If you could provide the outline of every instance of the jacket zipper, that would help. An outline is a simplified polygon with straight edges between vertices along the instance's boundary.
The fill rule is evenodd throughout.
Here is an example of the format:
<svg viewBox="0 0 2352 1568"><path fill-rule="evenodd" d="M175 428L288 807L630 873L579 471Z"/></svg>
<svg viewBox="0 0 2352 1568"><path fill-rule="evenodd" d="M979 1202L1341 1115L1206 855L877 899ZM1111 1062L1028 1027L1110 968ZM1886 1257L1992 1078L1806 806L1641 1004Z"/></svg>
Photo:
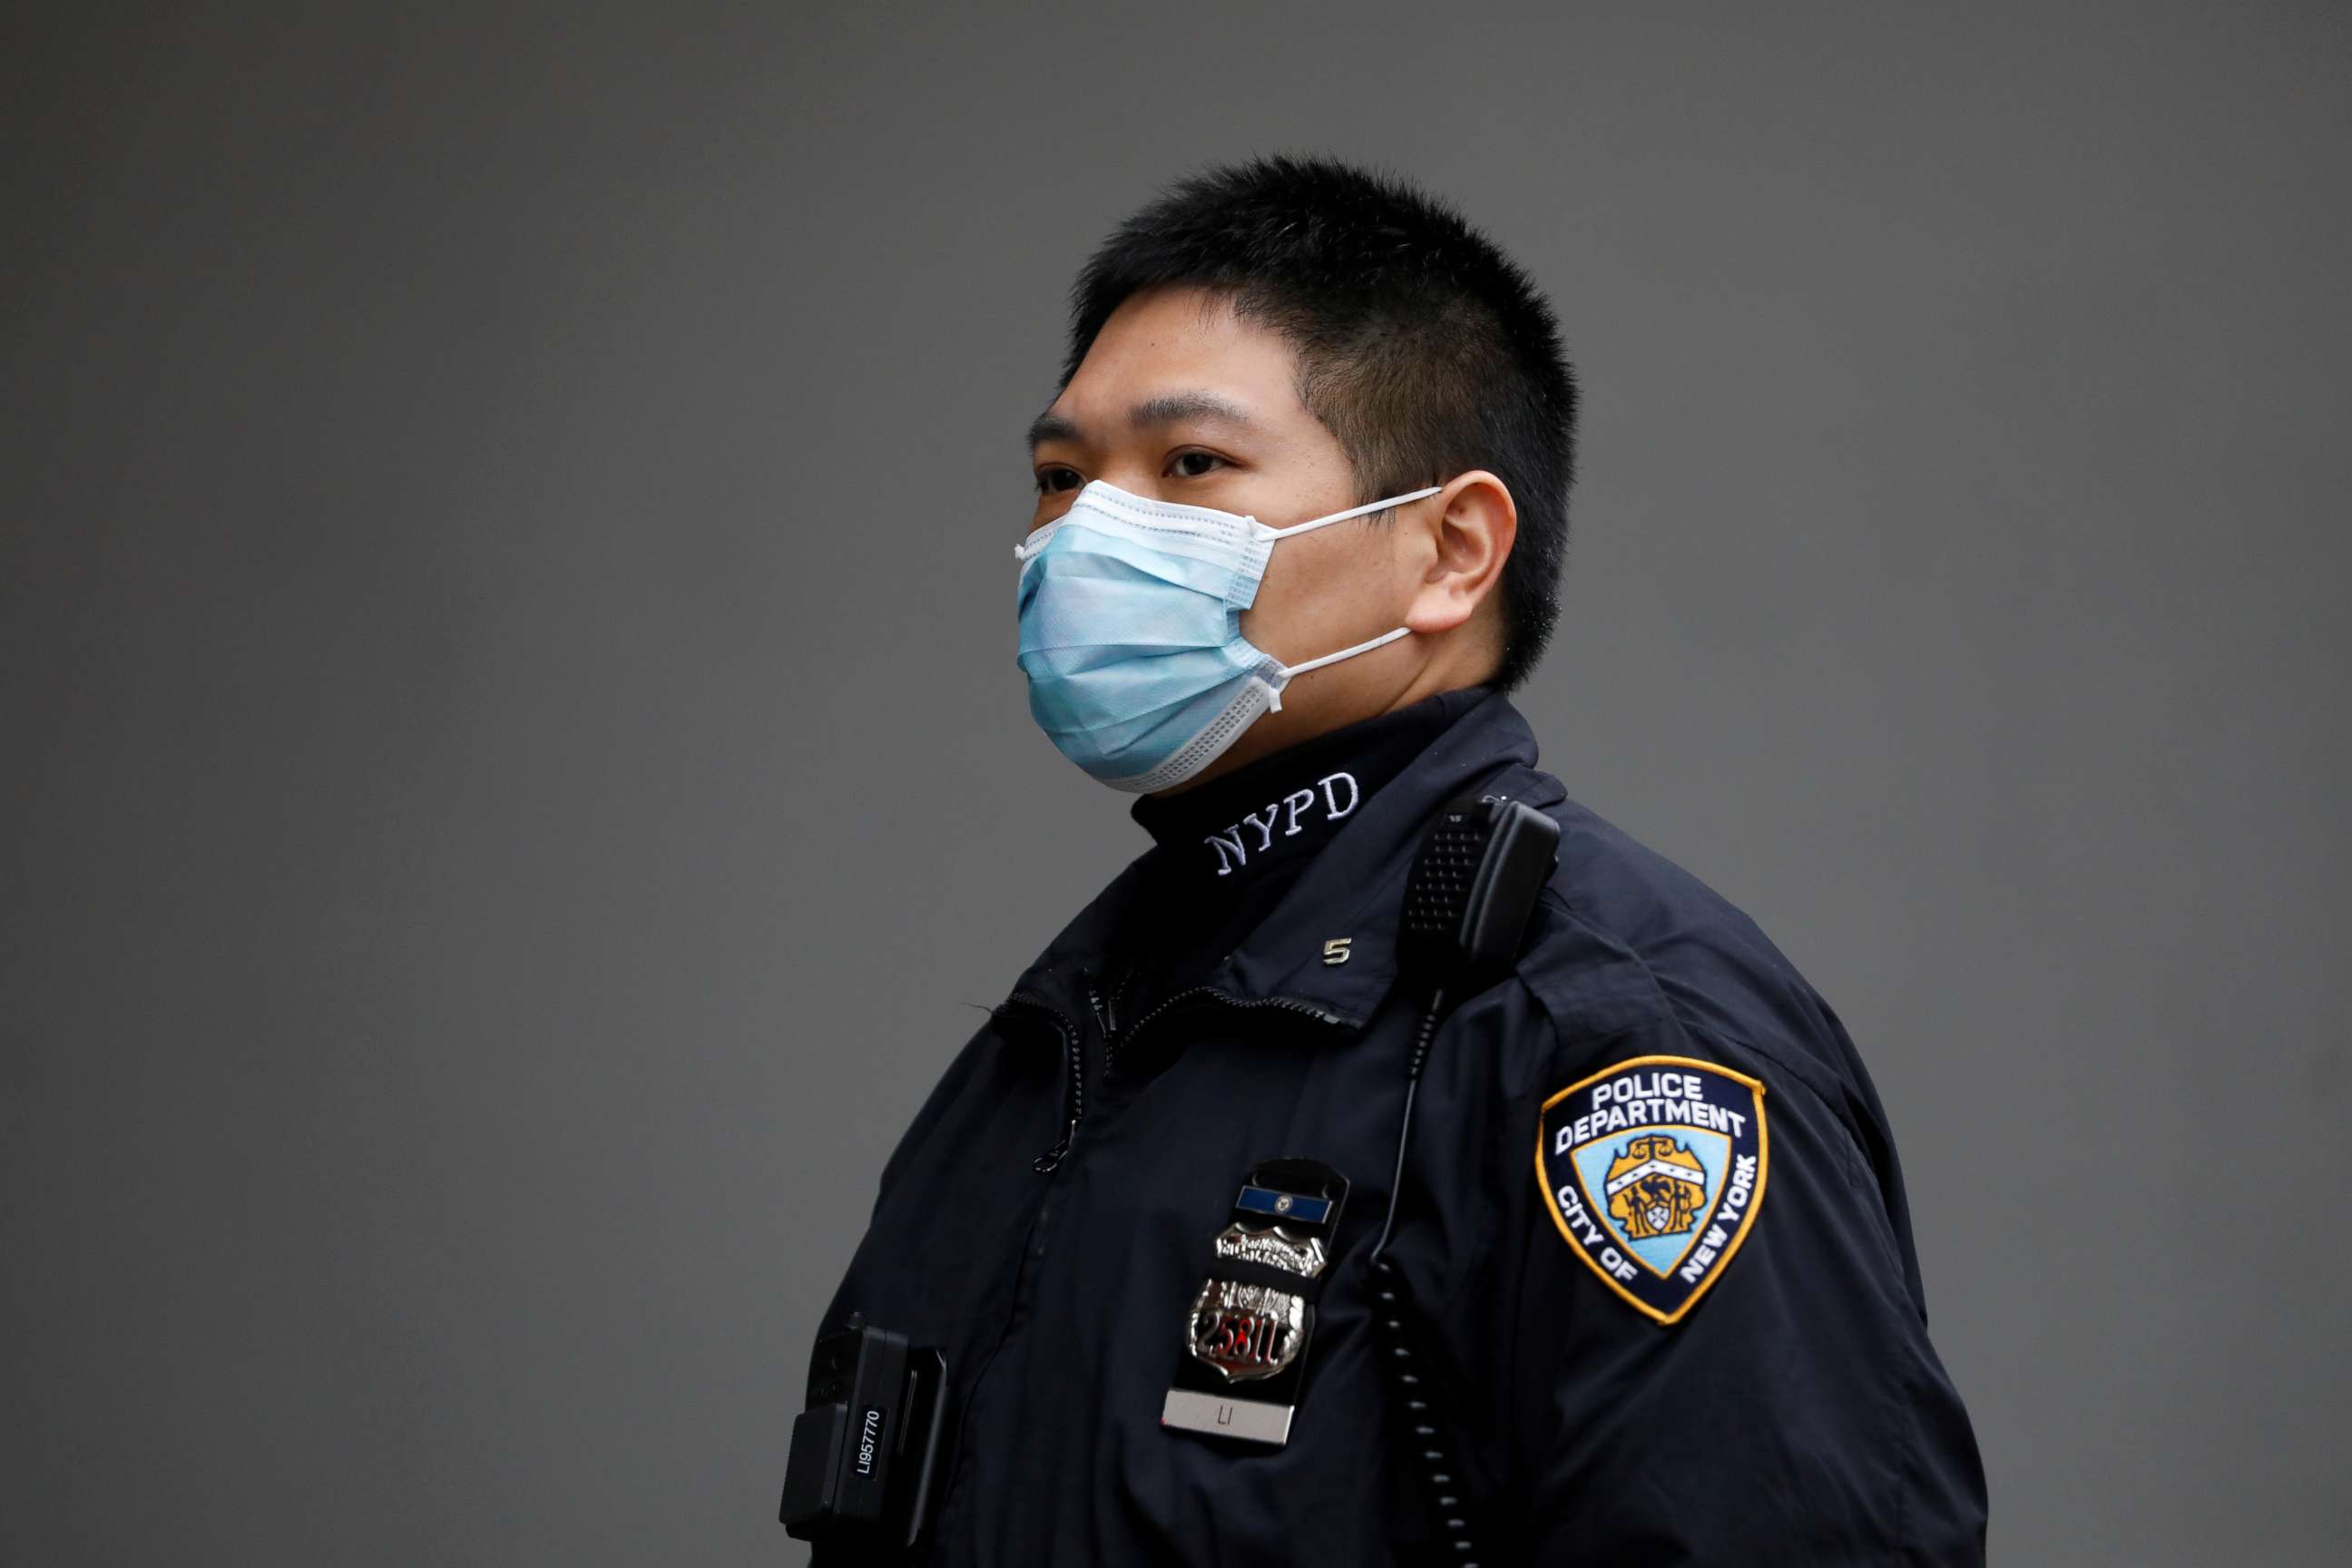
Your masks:
<svg viewBox="0 0 2352 1568"><path fill-rule="evenodd" d="M1090 973L1086 979L1088 1005L1105 1042L1104 1075L1110 1075L1121 1047L1129 1047L1153 1023L1182 1004L1208 997L1236 1010L1276 1009L1297 1013L1334 1026L1353 1026L1358 1020L1304 1000L1285 996L1253 998L1236 996L1210 985L1195 986L1163 1000L1121 1033L1118 1030L1115 1011L1107 1006ZM1058 1142L1033 1161L1034 1171L1049 1175L1067 1158L1086 1113L1082 1040L1078 1025L1059 1008L1032 994L1015 993L1004 1005L1026 1007L1047 1016L1061 1035L1065 1050L1066 1124Z"/></svg>
<svg viewBox="0 0 2352 1568"><path fill-rule="evenodd" d="M1124 1042L1129 1045L1148 1026L1180 1005L1205 996L1237 1009L1274 1008L1303 1014L1330 1026L1353 1026L1357 1020L1304 1000L1280 995L1259 998L1238 997L1212 986L1202 985L1181 992L1161 1002L1129 1028Z"/></svg>
<svg viewBox="0 0 2352 1568"><path fill-rule="evenodd" d="M1079 1026L1059 1008L1032 994L1014 992L1007 1000L1003 1008L1024 1007L1043 1014L1053 1023L1064 1043L1066 1077L1065 1097L1066 1128L1056 1145L1033 1161L1033 1169L1040 1173L1051 1173L1066 1155L1073 1142L1085 1110L1082 1046Z"/></svg>

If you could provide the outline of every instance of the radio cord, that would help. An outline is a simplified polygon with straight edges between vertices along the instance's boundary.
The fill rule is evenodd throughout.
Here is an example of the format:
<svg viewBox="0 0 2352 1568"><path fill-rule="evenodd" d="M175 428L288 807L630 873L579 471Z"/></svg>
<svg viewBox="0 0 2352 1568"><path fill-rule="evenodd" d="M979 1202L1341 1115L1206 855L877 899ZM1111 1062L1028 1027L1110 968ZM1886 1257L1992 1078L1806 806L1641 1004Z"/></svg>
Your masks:
<svg viewBox="0 0 2352 1568"><path fill-rule="evenodd" d="M1370 1258L1378 1323L1394 1406L1406 1416L1410 1449L1444 1542L1444 1561L1454 1568L1478 1568L1480 1561L1469 1519L1458 1454L1432 1396L1437 1392L1420 1368L1402 1279L1386 1251L1402 1196L1403 1173L1419 1081L1444 1007L1444 989L1434 987L1419 1021L1409 1064L1406 1093L1387 1211Z"/></svg>

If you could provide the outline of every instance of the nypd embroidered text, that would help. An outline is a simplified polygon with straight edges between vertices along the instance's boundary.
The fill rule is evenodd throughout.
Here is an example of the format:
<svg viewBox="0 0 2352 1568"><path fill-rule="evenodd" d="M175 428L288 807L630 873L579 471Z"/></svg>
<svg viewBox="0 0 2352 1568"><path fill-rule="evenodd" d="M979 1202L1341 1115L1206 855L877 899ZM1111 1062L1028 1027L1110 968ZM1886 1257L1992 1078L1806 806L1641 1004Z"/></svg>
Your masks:
<svg viewBox="0 0 2352 1568"><path fill-rule="evenodd" d="M1279 826L1282 837L1292 837L1302 831L1301 816L1320 802L1323 809L1319 821L1335 822L1351 815L1360 802L1360 792L1354 775L1339 771L1317 781L1314 787L1297 790L1202 840L1218 854L1217 876L1228 876L1236 867L1246 865L1251 852L1262 853L1272 847ZM1339 802L1343 784L1347 798L1344 806Z"/></svg>

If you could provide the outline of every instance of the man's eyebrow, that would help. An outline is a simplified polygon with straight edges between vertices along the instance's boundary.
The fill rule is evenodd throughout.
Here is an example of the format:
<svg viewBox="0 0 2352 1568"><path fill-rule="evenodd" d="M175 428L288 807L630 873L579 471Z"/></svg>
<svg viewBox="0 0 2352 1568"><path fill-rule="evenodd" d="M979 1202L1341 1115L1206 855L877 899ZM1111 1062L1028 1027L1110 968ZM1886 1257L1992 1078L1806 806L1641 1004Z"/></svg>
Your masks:
<svg viewBox="0 0 2352 1568"><path fill-rule="evenodd" d="M1247 429L1255 427L1255 422L1245 409L1224 398L1204 391L1185 390L1154 396L1134 406L1129 413L1130 426L1140 429L1188 420L1202 420L1224 423Z"/></svg>
<svg viewBox="0 0 2352 1568"><path fill-rule="evenodd" d="M1082 435L1073 420L1046 411L1033 420L1027 431L1027 445L1032 453L1047 441L1078 442Z"/></svg>
<svg viewBox="0 0 2352 1568"><path fill-rule="evenodd" d="M1141 429L1189 420L1216 421L1245 429L1255 429L1256 422L1238 405L1209 392L1187 390L1156 395L1134 405L1128 414L1130 427ZM1033 420L1026 434L1031 452L1047 441L1081 442L1084 435L1075 421L1049 411Z"/></svg>

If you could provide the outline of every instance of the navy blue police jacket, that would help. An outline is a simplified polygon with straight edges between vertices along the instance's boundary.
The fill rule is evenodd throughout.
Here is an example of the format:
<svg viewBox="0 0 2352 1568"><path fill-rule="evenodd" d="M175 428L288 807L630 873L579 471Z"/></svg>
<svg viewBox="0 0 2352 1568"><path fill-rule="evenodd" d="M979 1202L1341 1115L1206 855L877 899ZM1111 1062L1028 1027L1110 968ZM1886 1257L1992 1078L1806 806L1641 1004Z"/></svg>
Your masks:
<svg viewBox="0 0 2352 1568"><path fill-rule="evenodd" d="M1983 1560L1987 1496L1968 1415L1932 1345L1899 1168L1882 1104L1839 1019L1751 921L1698 880L1569 799L1509 700L1492 693L1468 709L1347 818L1205 982L1128 1017L1105 1005L1104 973L1118 934L1150 929L1140 858L1052 941L955 1058L886 1164L869 1228L824 1321L827 1332L855 1315L944 1351L949 1372L941 1491L919 1561L939 1564L1380 1564L1429 1561L1430 1521L1384 1375L1366 1261L1388 1204L1415 1009L1393 952L1406 876L1433 814L1461 796L1507 795L1559 822L1559 858L1510 975L1460 1003L1439 1030L1421 1084L1390 1251L1409 1292L1426 1363L1449 1392L1472 1513L1487 1563L1970 1563ZM1325 1276L1288 1443L1269 1447L1162 1426L1208 1250L1252 1167L1280 1156L1323 1161L1352 1183Z"/></svg>

